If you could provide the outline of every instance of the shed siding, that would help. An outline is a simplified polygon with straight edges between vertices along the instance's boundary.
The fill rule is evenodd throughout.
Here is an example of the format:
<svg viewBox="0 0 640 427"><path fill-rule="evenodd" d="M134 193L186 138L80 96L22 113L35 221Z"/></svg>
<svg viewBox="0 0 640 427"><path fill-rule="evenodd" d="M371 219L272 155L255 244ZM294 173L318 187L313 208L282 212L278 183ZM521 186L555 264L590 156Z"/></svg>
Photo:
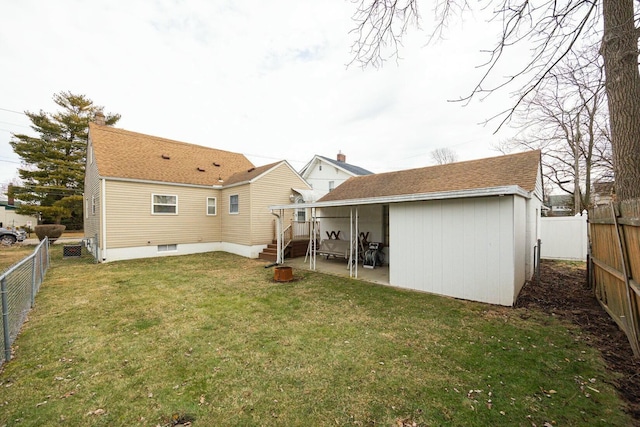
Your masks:
<svg viewBox="0 0 640 427"><path fill-rule="evenodd" d="M513 304L514 286L514 196L448 200L394 204L390 205L390 247L392 256L390 260L390 281L392 285L471 300L508 305Z"/></svg>
<svg viewBox="0 0 640 427"><path fill-rule="evenodd" d="M290 197L292 193L292 188L308 188L308 185L301 179L298 174L283 162L275 168L256 180L251 186L251 245L265 245L273 241L275 234L275 217L271 213L269 206L276 204L284 205L291 202ZM285 224L290 223L293 218L293 210L286 210Z"/></svg>
<svg viewBox="0 0 640 427"><path fill-rule="evenodd" d="M529 243L527 233L528 207L525 199L516 196L514 199L514 287L516 290L514 293L514 299L527 279L527 271L528 257L530 253L528 249ZM512 300L511 304L516 301Z"/></svg>
<svg viewBox="0 0 640 427"><path fill-rule="evenodd" d="M107 231L106 241L109 248L119 248L162 245L169 244L190 244L220 241L220 214L213 216L206 215L206 197L217 197L220 204L219 190L212 189L159 184L137 183L107 180L106 189L108 202L106 211ZM178 195L178 215L152 215L152 194Z"/></svg>
<svg viewBox="0 0 640 427"><path fill-rule="evenodd" d="M526 219L527 223L526 228L526 238L524 243L525 247L525 279L530 280L534 273L534 249L541 234L541 219L542 199L537 197L534 193L532 198L525 201L526 205ZM517 296L524 283L524 282L521 284L516 283L516 294Z"/></svg>

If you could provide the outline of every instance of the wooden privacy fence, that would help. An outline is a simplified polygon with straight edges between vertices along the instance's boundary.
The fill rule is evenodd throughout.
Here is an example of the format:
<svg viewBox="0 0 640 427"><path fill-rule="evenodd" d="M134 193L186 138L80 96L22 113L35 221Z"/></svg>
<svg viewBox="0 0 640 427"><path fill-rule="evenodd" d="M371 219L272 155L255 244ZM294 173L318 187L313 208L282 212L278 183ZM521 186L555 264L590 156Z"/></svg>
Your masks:
<svg viewBox="0 0 640 427"><path fill-rule="evenodd" d="M590 209L589 214L590 248L589 271L590 282L600 303L626 334L636 357L640 356L640 315L639 311L640 301L640 199L637 199Z"/></svg>

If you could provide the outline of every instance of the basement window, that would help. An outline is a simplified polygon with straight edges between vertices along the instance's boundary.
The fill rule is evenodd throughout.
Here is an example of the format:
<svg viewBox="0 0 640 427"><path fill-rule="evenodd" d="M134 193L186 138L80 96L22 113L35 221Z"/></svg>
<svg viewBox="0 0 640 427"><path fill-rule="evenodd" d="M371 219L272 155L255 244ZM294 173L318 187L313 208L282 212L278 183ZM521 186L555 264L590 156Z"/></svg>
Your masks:
<svg viewBox="0 0 640 427"><path fill-rule="evenodd" d="M157 248L158 252L176 252L177 250L177 244L166 244L164 245L158 245Z"/></svg>

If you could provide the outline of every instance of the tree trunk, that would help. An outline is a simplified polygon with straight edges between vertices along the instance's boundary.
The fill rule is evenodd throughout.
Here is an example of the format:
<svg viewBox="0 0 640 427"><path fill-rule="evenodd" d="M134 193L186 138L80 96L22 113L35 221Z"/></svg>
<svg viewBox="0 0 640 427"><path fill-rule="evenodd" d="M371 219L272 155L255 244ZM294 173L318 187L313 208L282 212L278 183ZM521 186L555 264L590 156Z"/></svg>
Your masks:
<svg viewBox="0 0 640 427"><path fill-rule="evenodd" d="M619 201L640 197L640 75L638 67L638 33L634 24L634 7L633 0L603 0L604 36L601 50L604 60L610 121L616 196Z"/></svg>

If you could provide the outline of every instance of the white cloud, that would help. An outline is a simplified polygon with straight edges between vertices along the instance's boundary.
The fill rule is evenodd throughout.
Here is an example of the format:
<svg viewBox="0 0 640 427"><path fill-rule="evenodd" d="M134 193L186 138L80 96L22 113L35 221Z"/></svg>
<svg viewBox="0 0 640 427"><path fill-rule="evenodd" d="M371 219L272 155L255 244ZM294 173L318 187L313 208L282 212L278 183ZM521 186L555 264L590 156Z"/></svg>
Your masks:
<svg viewBox="0 0 640 427"><path fill-rule="evenodd" d="M463 30L451 29L451 40L424 47L428 33L414 31L407 36L398 66L393 62L378 70L349 67L353 3L340 0L290 0L227 2L160 0L135 0L127 2L67 0L56 2L25 0L4 5L0 23L0 50L3 54L3 94L0 109L55 111L52 94L65 90L84 94L108 111L123 114L117 127L243 153L258 165L285 158L299 169L316 153L333 158L339 150L346 154L348 162L378 172L429 165L429 151L441 147L452 147L463 160L494 155L489 146L500 138L492 135L493 129L476 125L507 105L505 99L492 99L466 107L446 101L469 93L480 74L474 67L483 59L477 54L490 40L484 24L467 24ZM8 143L10 132L25 132L29 123L25 116L0 110L0 156L0 183L14 178L17 159Z"/></svg>

